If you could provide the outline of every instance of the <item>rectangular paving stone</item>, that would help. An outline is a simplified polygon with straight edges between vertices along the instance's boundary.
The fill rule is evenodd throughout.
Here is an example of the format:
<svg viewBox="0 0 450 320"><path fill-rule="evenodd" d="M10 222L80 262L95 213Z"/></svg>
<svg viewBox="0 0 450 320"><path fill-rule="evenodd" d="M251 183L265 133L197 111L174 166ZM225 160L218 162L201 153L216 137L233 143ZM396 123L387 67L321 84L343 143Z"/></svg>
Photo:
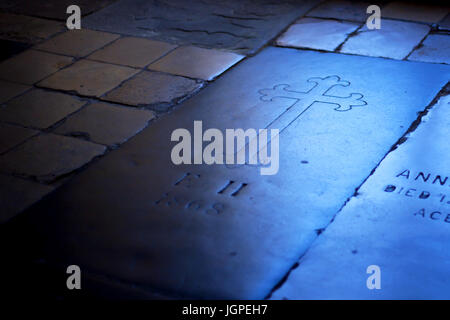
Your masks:
<svg viewBox="0 0 450 320"><path fill-rule="evenodd" d="M186 78L157 72L143 71L125 82L119 87L106 94L102 99L104 100L136 106L159 105L158 108L162 109L166 108L174 103L199 89L202 85L202 82Z"/></svg>
<svg viewBox="0 0 450 320"><path fill-rule="evenodd" d="M3 123L0 123L0 154L5 152L19 144L23 142L27 139L40 132L30 129Z"/></svg>
<svg viewBox="0 0 450 320"><path fill-rule="evenodd" d="M53 35L64 30L65 26L61 23L53 21L32 17L12 14L4 13L0 13L0 38L4 39L30 43L37 43L48 38Z"/></svg>
<svg viewBox="0 0 450 320"><path fill-rule="evenodd" d="M52 92L39 89L34 89L21 96L10 101L4 107L0 107L0 121L3 121L38 128L45 129L80 109L86 102L74 96L56 92Z"/></svg>
<svg viewBox="0 0 450 320"><path fill-rule="evenodd" d="M179 47L162 58L148 66L149 69L194 78L206 80L211 80L222 73L241 60L244 56L233 53L195 47Z"/></svg>
<svg viewBox="0 0 450 320"><path fill-rule="evenodd" d="M52 134L41 134L31 139L9 152L0 157L0 168L1 172L33 177L41 181L50 182L61 176L69 173L77 169L91 161L95 157L105 153L106 147L89 142L69 137L60 136Z"/></svg>
<svg viewBox="0 0 450 320"><path fill-rule="evenodd" d="M31 87L29 86L0 80L0 104L5 103L5 102L30 89Z"/></svg>
<svg viewBox="0 0 450 320"><path fill-rule="evenodd" d="M44 196L52 191L54 187L37 183L14 177L0 174L0 206L2 209L0 212L0 224L6 223L10 219L30 206L34 203L38 201Z"/></svg>
<svg viewBox="0 0 450 320"><path fill-rule="evenodd" d="M159 41L133 37L123 37L110 44L104 48L94 53L87 58L104 62L105 62L130 66L139 68L143 68L176 47L175 45Z"/></svg>
<svg viewBox="0 0 450 320"><path fill-rule="evenodd" d="M313 0L295 1L285 2L238 0L230 0L225 2L194 0L188 2L184 0L158 1L136 0L122 0L83 19L83 26L88 28L136 36L145 37L186 45L197 45L202 47L228 49L241 53L253 53L264 45L291 23L305 13L320 1Z"/></svg>
<svg viewBox="0 0 450 320"><path fill-rule="evenodd" d="M69 57L33 50L28 50L24 52L0 63L0 79L31 85L48 76L62 68L72 63L73 59Z"/></svg>
<svg viewBox="0 0 450 320"><path fill-rule="evenodd" d="M366 25L354 36L349 38L343 46L340 52L369 56L390 58L397 59L404 59L422 40L426 36L430 30L428 26L414 23L389 20L385 19L381 21L381 29L369 30Z"/></svg>
<svg viewBox="0 0 450 320"><path fill-rule="evenodd" d="M80 60L70 67L60 71L49 77L43 81L39 82L39 86L53 89L69 91L74 91L81 95L98 97L118 86L122 82L138 72L139 70L126 67L86 60Z"/></svg>
<svg viewBox="0 0 450 320"><path fill-rule="evenodd" d="M309 48L321 50L333 51L347 39L348 35L356 30L360 26L357 24L346 22L341 22L333 20L318 19L312 18L302 18L294 24L282 35L277 40L277 44L283 46L305 48Z"/></svg>
<svg viewBox="0 0 450 320"><path fill-rule="evenodd" d="M442 20L449 12L450 6L440 5L442 6L414 3L403 1L396 1L386 5L382 10L382 16L388 18L400 19L405 20L421 22L432 23L436 23Z"/></svg>
<svg viewBox="0 0 450 320"><path fill-rule="evenodd" d="M448 276L450 253L448 249L450 221L449 163L450 147L448 143L450 136L450 96L446 97L430 113L415 132L410 135L407 140L388 156L340 213L312 247L299 262L299 267L294 270L280 289L273 294L272 299L450 299L450 283ZM366 269L372 265L379 266L381 274L381 289L368 289L366 283L373 271L367 274Z"/></svg>
<svg viewBox="0 0 450 320"><path fill-rule="evenodd" d="M421 47L417 49L409 56L408 60L417 61L429 62L434 63L443 63L450 64L450 35L430 34L424 41Z"/></svg>
<svg viewBox="0 0 450 320"><path fill-rule="evenodd" d="M308 16L315 17L326 18L330 18L361 22L365 22L367 20L368 16L366 12L368 7L373 3L368 2L352 1L346 1L336 0L334 1L326 1L308 13Z"/></svg>
<svg viewBox="0 0 450 320"><path fill-rule="evenodd" d="M43 241L43 254L50 263L71 263L169 295L191 298L264 298L285 275L323 229L401 136L447 82L450 74L450 66L409 62L279 48L267 48L257 55L246 60L169 114L156 121L124 145L85 170L30 210L19 227L31 226L37 232L36 241ZM223 131L228 128L277 128L282 130L280 137L279 172L274 175L260 175L260 167L249 165L175 165L171 160L171 151L176 143L170 141L174 129L184 128L193 134L193 120L202 120L203 129L216 128Z"/></svg>
<svg viewBox="0 0 450 320"><path fill-rule="evenodd" d="M85 29L79 30L69 30L38 45L34 48L55 53L77 57L83 57L104 46L120 37L119 35L91 30Z"/></svg>
<svg viewBox="0 0 450 320"><path fill-rule="evenodd" d="M122 143L139 132L147 125L148 121L154 118L154 114L150 111L132 108L116 106L104 103L95 103L88 106L68 119L54 131L60 134L84 137L93 142L110 145L114 145Z"/></svg>

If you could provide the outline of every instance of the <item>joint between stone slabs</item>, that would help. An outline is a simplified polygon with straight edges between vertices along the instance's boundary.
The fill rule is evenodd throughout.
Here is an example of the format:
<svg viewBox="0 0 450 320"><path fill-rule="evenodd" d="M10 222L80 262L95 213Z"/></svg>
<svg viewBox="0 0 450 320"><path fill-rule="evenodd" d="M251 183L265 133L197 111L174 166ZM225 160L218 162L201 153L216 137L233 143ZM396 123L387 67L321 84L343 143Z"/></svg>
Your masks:
<svg viewBox="0 0 450 320"><path fill-rule="evenodd" d="M346 39L337 47L334 49L336 50L332 51L338 53L343 54L341 51L341 50L347 41L351 38L359 34L361 29L364 27L365 23L363 22L357 29L349 34L348 35Z"/></svg>

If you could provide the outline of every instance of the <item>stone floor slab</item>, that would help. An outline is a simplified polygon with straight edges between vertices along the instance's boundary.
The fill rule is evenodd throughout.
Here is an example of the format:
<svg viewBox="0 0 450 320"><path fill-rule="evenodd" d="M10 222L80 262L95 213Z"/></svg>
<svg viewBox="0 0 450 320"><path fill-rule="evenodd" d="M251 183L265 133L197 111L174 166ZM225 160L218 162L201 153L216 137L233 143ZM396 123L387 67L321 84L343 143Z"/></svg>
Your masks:
<svg viewBox="0 0 450 320"><path fill-rule="evenodd" d="M34 177L41 181L50 182L61 176L69 173L88 163L95 157L104 153L106 149L104 146L73 138L49 134L42 134L32 138L12 151L0 156L0 168L1 172Z"/></svg>
<svg viewBox="0 0 450 320"><path fill-rule="evenodd" d="M450 253L447 249L447 244L450 240L450 202L449 181L450 146L448 142L450 138L450 96L446 96L430 113L415 132L409 135L408 140L387 156L375 172L360 189L357 197L353 197L313 246L299 262L299 267L292 272L282 287L273 294L273 299L430 299L450 299L450 281L447 276L450 265ZM381 289L367 289L366 282L369 276L366 272L369 265L377 265L381 272Z"/></svg>
<svg viewBox="0 0 450 320"><path fill-rule="evenodd" d="M0 104L2 104L15 97L23 93L31 88L30 86L0 80Z"/></svg>
<svg viewBox="0 0 450 320"><path fill-rule="evenodd" d="M410 55L408 59L414 61L419 61L435 63L443 63L450 64L450 35L431 34L426 38L421 47L416 50Z"/></svg>
<svg viewBox="0 0 450 320"><path fill-rule="evenodd" d="M63 33L36 46L35 48L49 52L77 57L83 57L119 38L119 35L91 30L85 29L79 30L71 30Z"/></svg>
<svg viewBox="0 0 450 320"><path fill-rule="evenodd" d="M140 106L157 105L161 105L161 108L166 108L174 103L178 100L192 94L202 86L201 82L182 77L156 72L143 71L132 78L128 80L119 87L110 92L101 99L105 100L130 105Z"/></svg>
<svg viewBox="0 0 450 320"><path fill-rule="evenodd" d="M43 81L39 82L39 86L53 89L69 91L74 91L81 95L98 97L118 86L122 82L138 72L139 70L126 67L86 60L80 60L70 67L56 73Z"/></svg>
<svg viewBox="0 0 450 320"><path fill-rule="evenodd" d="M24 52L0 63L0 79L31 85L54 73L60 69L68 65L73 62L72 58L34 50L28 50Z"/></svg>
<svg viewBox="0 0 450 320"><path fill-rule="evenodd" d="M348 35L356 30L359 26L358 24L329 20L310 18L302 18L290 27L282 36L277 39L277 44L281 46L307 48L322 50L333 51L347 39Z"/></svg>
<svg viewBox="0 0 450 320"><path fill-rule="evenodd" d="M437 23L443 19L449 12L450 7L445 7L414 3L403 1L396 1L391 3L390 3L383 7L382 12L382 17L397 19L413 21L431 23Z"/></svg>
<svg viewBox="0 0 450 320"><path fill-rule="evenodd" d="M30 129L3 123L0 123L0 154L5 152L19 144L23 142L27 139L38 133L38 131Z"/></svg>
<svg viewBox="0 0 450 320"><path fill-rule="evenodd" d="M423 110L447 82L450 74L450 66L409 62L279 48L267 48L256 56L246 60L169 114L156 121L119 149L112 152L50 195L27 213L19 228L30 226L39 234L34 240L43 242L44 255L49 263L72 263L130 283L137 283L168 295L196 298L264 298L283 277L354 192L417 117L417 112ZM279 172L274 175L261 175L259 166L189 165L174 165L171 160L171 136L174 129L185 128L193 133L193 120L203 120L203 128L277 128L281 130Z"/></svg>
<svg viewBox="0 0 450 320"><path fill-rule="evenodd" d="M80 109L86 102L74 96L56 92L52 92L39 89L34 89L19 97L12 100L3 107L0 107L0 121L8 122L36 128L45 129Z"/></svg>
<svg viewBox="0 0 450 320"><path fill-rule="evenodd" d="M133 37L124 37L120 39L102 49L94 53L88 57L90 59L104 62L117 64L140 68L143 68L176 47L175 45L159 41Z"/></svg>
<svg viewBox="0 0 450 320"><path fill-rule="evenodd" d="M44 185L18 178L1 174L0 175L0 206L2 209L0 212L0 224L4 223L33 204L38 201L44 196L49 193L54 189L52 186Z"/></svg>
<svg viewBox="0 0 450 320"><path fill-rule="evenodd" d="M369 2L352 1L338 0L333 0L331 1L327 1L323 3L308 13L308 16L314 17L327 18L331 18L335 19L361 22L365 22L368 16L366 12L368 6L372 4Z"/></svg>
<svg viewBox="0 0 450 320"><path fill-rule="evenodd" d="M195 47L179 47L154 63L150 64L148 68L152 70L165 72L177 75L206 80L211 80L222 73L241 60L244 56L233 53Z"/></svg>
<svg viewBox="0 0 450 320"><path fill-rule="evenodd" d="M439 23L439 29L444 30L450 30L450 13L440 22Z"/></svg>
<svg viewBox="0 0 450 320"><path fill-rule="evenodd" d="M353 37L349 38L340 51L344 53L348 53L368 56L392 58L395 59L404 59L422 40L426 36L430 30L428 26L420 24L383 19L381 23L381 29L369 30L366 25Z"/></svg>
<svg viewBox="0 0 450 320"><path fill-rule="evenodd" d="M54 131L60 134L84 137L93 142L109 145L116 145L124 142L141 131L155 115L150 111L144 110L140 110L133 108L116 106L104 103L95 103L88 106L68 119L59 127Z"/></svg>
<svg viewBox="0 0 450 320"><path fill-rule="evenodd" d="M37 43L48 38L53 35L64 30L65 26L61 23L53 21L31 17L19 15L3 13L0 13L0 38L10 40L31 43Z"/></svg>
<svg viewBox="0 0 450 320"><path fill-rule="evenodd" d="M265 0L256 2L251 0L230 0L225 2L194 0L188 2L184 0L172 0L163 2L154 0L122 0L90 16L83 20L84 26L92 29L113 32L135 36L148 37L164 41L173 42L185 45L193 45L231 50L241 53L253 53L264 45L286 27L319 2L314 0L296 1L282 3Z"/></svg>

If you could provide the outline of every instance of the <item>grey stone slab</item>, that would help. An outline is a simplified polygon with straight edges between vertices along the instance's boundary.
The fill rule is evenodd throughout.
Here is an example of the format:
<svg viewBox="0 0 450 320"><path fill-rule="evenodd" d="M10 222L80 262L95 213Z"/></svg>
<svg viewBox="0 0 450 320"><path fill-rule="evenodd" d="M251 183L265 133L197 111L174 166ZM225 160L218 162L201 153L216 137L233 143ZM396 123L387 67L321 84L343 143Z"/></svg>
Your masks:
<svg viewBox="0 0 450 320"><path fill-rule="evenodd" d="M292 272L282 287L273 294L272 299L450 299L450 282L448 278L450 255L448 244L450 240L450 202L449 175L450 147L448 143L450 136L450 96L446 96L430 113L415 132L409 136L408 140L387 156L375 172L361 188L357 196L351 200L308 252L299 262L299 267ZM381 289L367 289L366 282L369 276L366 272L369 265L378 265L381 272Z"/></svg>
<svg viewBox="0 0 450 320"><path fill-rule="evenodd" d="M408 58L409 60L436 63L443 63L450 64L450 35L432 34L426 38L421 47L415 50Z"/></svg>
<svg viewBox="0 0 450 320"><path fill-rule="evenodd" d="M336 0L332 0L330 1L326 1L308 13L308 16L324 18L329 18L347 20L353 21L364 22L367 20L368 14L366 13L367 7L372 4L369 2L354 1Z"/></svg>
<svg viewBox="0 0 450 320"><path fill-rule="evenodd" d="M178 44L195 45L213 48L222 48L244 53L252 53L274 37L283 29L318 3L316 0L276 2L267 0L254 1L248 0L235 0L223 2L210 0L205 1L197 0L190 1L178 0L161 1L151 0L122 0L90 16L83 20L84 27L130 35L147 37L174 42Z"/></svg>
<svg viewBox="0 0 450 320"><path fill-rule="evenodd" d="M153 123L119 149L112 152L71 180L28 212L21 228L28 224L41 235L35 238L42 240L46 259L53 263L71 263L94 270L98 273L139 284L170 296L182 296L192 298L264 298L283 277L353 193L417 117L417 113L426 107L450 77L450 66L408 62L279 48L267 48L255 57L245 60L174 111ZM170 154L175 143L170 141L172 132L179 127L193 131L193 120L203 120L203 128L280 128L280 161L278 174L261 176L259 166L189 165L173 165Z"/></svg>
<svg viewBox="0 0 450 320"><path fill-rule="evenodd" d="M5 152L19 144L25 141L25 140L38 133L38 131L26 128L24 128L3 123L0 123L0 154Z"/></svg>

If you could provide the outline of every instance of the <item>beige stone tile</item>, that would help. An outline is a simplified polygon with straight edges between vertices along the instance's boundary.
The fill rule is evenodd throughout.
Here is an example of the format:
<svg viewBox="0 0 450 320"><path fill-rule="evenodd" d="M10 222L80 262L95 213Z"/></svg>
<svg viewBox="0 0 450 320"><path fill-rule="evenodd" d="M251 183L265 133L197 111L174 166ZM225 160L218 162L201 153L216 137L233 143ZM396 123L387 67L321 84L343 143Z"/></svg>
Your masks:
<svg viewBox="0 0 450 320"><path fill-rule="evenodd" d="M52 186L44 185L23 179L1 174L0 177L0 207L2 208L0 211L0 224L4 223L29 207L54 189Z"/></svg>
<svg viewBox="0 0 450 320"><path fill-rule="evenodd" d="M381 13L383 18L390 18L406 20L431 23L436 23L442 20L449 12L449 6L445 7L422 4L404 2L402 1L398 1L387 4L383 9Z"/></svg>
<svg viewBox="0 0 450 320"><path fill-rule="evenodd" d="M225 71L243 58L243 56L234 53L196 47L189 46L191 47L180 47L171 52L156 62L151 64L148 68L152 70L160 71L178 75L206 80L211 80Z"/></svg>
<svg viewBox="0 0 450 320"><path fill-rule="evenodd" d="M36 46L36 49L39 49L59 54L69 55L75 57L83 57L104 46L120 37L119 35L110 33L102 32L86 29L79 30L70 30L63 33Z"/></svg>
<svg viewBox="0 0 450 320"><path fill-rule="evenodd" d="M24 85L0 80L0 104L4 103L9 100L17 96L22 93L31 88L31 86Z"/></svg>
<svg viewBox="0 0 450 320"><path fill-rule="evenodd" d="M125 82L119 87L110 92L104 97L101 99L109 101L137 106L154 104L159 103L172 103L178 99L187 95L202 87L202 83L198 81L176 76L155 72L144 71Z"/></svg>
<svg viewBox="0 0 450 320"><path fill-rule="evenodd" d="M111 90L117 86L122 82L138 72L139 70L126 67L108 64L87 60L80 60L73 65L56 73L38 84L39 86L61 90L74 91L81 95L98 97L106 92Z"/></svg>
<svg viewBox="0 0 450 320"><path fill-rule="evenodd" d="M63 31L65 27L63 23L37 18L27 16L3 13L0 13L0 38L5 39L23 42L33 43L37 43L59 32Z"/></svg>
<svg viewBox="0 0 450 320"><path fill-rule="evenodd" d="M54 132L65 135L80 136L86 138L93 142L110 145L120 144L141 131L154 116L153 112L145 110L140 110L135 108L116 106L105 103L96 103L88 106L79 112L69 118L59 127Z"/></svg>
<svg viewBox="0 0 450 320"><path fill-rule="evenodd" d="M12 100L3 107L0 107L0 121L10 122L22 125L45 129L49 127L82 107L86 102L74 96L56 92L52 92L39 89L34 89L19 97Z"/></svg>
<svg viewBox="0 0 450 320"><path fill-rule="evenodd" d="M132 37L125 37L119 39L100 50L87 57L90 59L129 66L143 68L177 46L168 43L147 39Z"/></svg>
<svg viewBox="0 0 450 320"><path fill-rule="evenodd" d="M31 85L48 76L62 68L72 63L73 59L69 57L33 50L27 50L22 53L0 63L0 79Z"/></svg>
<svg viewBox="0 0 450 320"><path fill-rule="evenodd" d="M0 157L0 170L5 173L10 173L35 177L39 180L49 182L62 175L67 174L91 161L95 157L105 153L106 147L96 144L78 139L51 134L42 134L32 138L16 148Z"/></svg>
<svg viewBox="0 0 450 320"><path fill-rule="evenodd" d="M333 51L341 44L345 41L349 34L356 30L359 26L358 24L347 22L343 22L332 20L309 18L302 18L294 24L281 36L277 40L277 44L281 46L296 47L309 48L323 50Z"/></svg>
<svg viewBox="0 0 450 320"><path fill-rule="evenodd" d="M39 131L3 123L0 123L0 154L5 152L10 149L23 142L27 139L40 132Z"/></svg>

